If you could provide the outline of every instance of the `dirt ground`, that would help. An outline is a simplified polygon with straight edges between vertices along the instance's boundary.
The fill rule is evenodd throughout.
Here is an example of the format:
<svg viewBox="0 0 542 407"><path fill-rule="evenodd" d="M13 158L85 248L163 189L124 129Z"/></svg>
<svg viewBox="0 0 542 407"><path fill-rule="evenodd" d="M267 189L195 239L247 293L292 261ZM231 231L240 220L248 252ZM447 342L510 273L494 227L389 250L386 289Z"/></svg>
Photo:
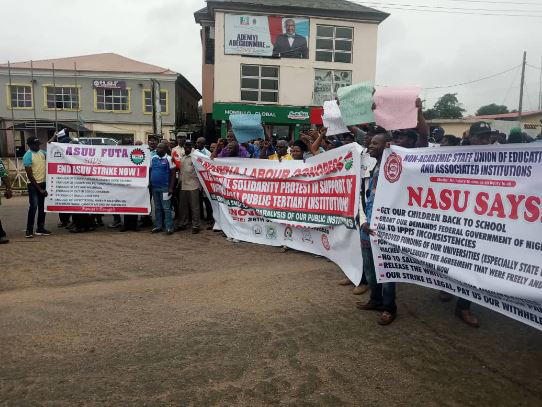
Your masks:
<svg viewBox="0 0 542 407"><path fill-rule="evenodd" d="M209 406L220 405L361 406L540 406L542 402L542 333L477 305L473 308L483 323L480 329L470 329L453 316L453 303L441 304L435 291L411 285L398 286L398 320L387 328L376 325L377 313L356 311L351 288L338 286L341 270L324 259L298 252L280 253L277 248L241 243L235 244L208 230L196 236L183 231L172 236L152 235L147 231L122 233L105 229L77 236L56 228L57 215L48 214L48 225L55 235L24 240L26 201L23 197L2 201L0 216L12 242L0 247L0 406L112 406L142 405Z"/></svg>

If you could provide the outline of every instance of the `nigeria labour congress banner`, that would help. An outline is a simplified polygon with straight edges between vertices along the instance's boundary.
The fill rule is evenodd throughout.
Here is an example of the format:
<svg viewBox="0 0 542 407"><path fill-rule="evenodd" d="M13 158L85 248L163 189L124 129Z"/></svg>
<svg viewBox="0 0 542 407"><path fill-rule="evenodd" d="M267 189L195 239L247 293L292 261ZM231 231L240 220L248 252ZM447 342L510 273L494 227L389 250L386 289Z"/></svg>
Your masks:
<svg viewBox="0 0 542 407"><path fill-rule="evenodd" d="M286 160L282 161L234 158L210 159L196 152L192 158L201 183L212 203L216 225L229 237L249 242L277 246L283 246L324 256L335 262L356 285L361 281L362 265L359 231L355 221L358 212L361 163L361 148L356 144L350 144L303 161Z"/></svg>
<svg viewBox="0 0 542 407"><path fill-rule="evenodd" d="M385 150L381 164L371 226L378 233L371 241L378 282L409 282L445 291L480 304L542 330L542 147L534 143L491 146L441 147L410 150L396 147Z"/></svg>
<svg viewBox="0 0 542 407"><path fill-rule="evenodd" d="M47 187L48 195L45 201L45 211L51 212L106 214L137 214L146 215L150 213L149 178L150 152L147 146L100 146L76 144L49 143L47 150Z"/></svg>

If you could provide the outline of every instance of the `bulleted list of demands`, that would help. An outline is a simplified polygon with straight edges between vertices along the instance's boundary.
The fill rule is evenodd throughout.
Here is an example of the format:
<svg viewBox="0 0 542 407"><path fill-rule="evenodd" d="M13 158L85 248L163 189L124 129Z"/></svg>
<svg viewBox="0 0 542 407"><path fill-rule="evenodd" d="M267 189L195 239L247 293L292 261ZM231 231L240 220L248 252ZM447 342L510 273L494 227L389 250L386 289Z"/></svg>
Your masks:
<svg viewBox="0 0 542 407"><path fill-rule="evenodd" d="M149 164L150 151L141 147L131 146L76 146L69 144L50 143L48 147L47 168L47 186L46 211L51 212L84 213L105 214L109 213L124 214L147 214L151 211L148 188Z"/></svg>
<svg viewBox="0 0 542 407"><path fill-rule="evenodd" d="M409 282L445 291L483 305L538 328L542 330L542 212L540 186L542 151L533 150L532 154L517 156L514 148L492 147L493 151L472 151L465 153L465 146L456 151L452 148L430 149L432 153L422 153L396 148L384 154L378 182L376 199L370 226L378 233L371 239L378 282ZM480 173L492 160L513 166L514 171L506 170L507 176L480 177ZM446 161L461 160L455 167L462 177L458 178L449 173L455 168L439 164L437 160ZM435 175L448 167L446 176Z"/></svg>

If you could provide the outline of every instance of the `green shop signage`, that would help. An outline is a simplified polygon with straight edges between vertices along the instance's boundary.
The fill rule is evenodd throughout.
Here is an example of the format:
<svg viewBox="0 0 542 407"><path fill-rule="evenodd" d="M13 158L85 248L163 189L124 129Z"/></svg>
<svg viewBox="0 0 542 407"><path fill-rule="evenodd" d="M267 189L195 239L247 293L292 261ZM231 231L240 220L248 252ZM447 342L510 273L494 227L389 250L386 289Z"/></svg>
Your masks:
<svg viewBox="0 0 542 407"><path fill-rule="evenodd" d="M254 105L219 103L213 103L213 120L229 120L230 114L250 114L261 113L263 123L290 124L310 124L310 107L266 105Z"/></svg>

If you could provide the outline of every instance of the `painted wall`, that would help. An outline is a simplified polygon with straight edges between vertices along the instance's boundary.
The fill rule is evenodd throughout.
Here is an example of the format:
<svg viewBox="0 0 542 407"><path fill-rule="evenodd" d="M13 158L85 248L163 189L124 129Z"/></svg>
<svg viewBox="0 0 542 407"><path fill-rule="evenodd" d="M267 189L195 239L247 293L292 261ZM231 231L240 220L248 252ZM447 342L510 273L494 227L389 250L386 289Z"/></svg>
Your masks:
<svg viewBox="0 0 542 407"><path fill-rule="evenodd" d="M85 73L81 72L77 79L77 83L80 88L81 105L79 115L83 117L85 122L116 123L152 123L152 114L144 114L143 109L143 90L151 87L150 77L133 75L129 78L101 73ZM126 113L96 112L94 104L94 89L92 85L93 79L125 80L127 88L130 88L130 111ZM51 72L34 71L34 100L37 119L53 121L55 116L54 110L46 110L45 105L45 96L44 85L52 85L53 81ZM163 79L156 78L160 83L162 90L167 90L169 111L162 119L164 125L174 125L175 119L175 75L171 75L171 78ZM0 117L11 120L11 112L7 105L8 77L6 71L0 71ZM12 70L12 83L31 85L31 80L28 71ZM56 85L75 86L73 75L62 72L56 72ZM33 120L34 114L31 109L14 109L15 121L28 120ZM58 121L76 121L76 112L57 110Z"/></svg>
<svg viewBox="0 0 542 407"><path fill-rule="evenodd" d="M241 102L240 91L240 64L272 65L280 67L279 92L279 104L304 106L312 104L314 84L314 69L327 69L348 70L352 71L352 83L356 83L366 80L374 80L376 69L377 35L378 25L374 24L316 18L310 18L309 59L295 59L289 58L277 59L248 57L224 54L224 12L216 12L215 21L215 35L214 102ZM335 63L315 61L316 45L316 25L334 25L354 28L353 53L352 63Z"/></svg>

